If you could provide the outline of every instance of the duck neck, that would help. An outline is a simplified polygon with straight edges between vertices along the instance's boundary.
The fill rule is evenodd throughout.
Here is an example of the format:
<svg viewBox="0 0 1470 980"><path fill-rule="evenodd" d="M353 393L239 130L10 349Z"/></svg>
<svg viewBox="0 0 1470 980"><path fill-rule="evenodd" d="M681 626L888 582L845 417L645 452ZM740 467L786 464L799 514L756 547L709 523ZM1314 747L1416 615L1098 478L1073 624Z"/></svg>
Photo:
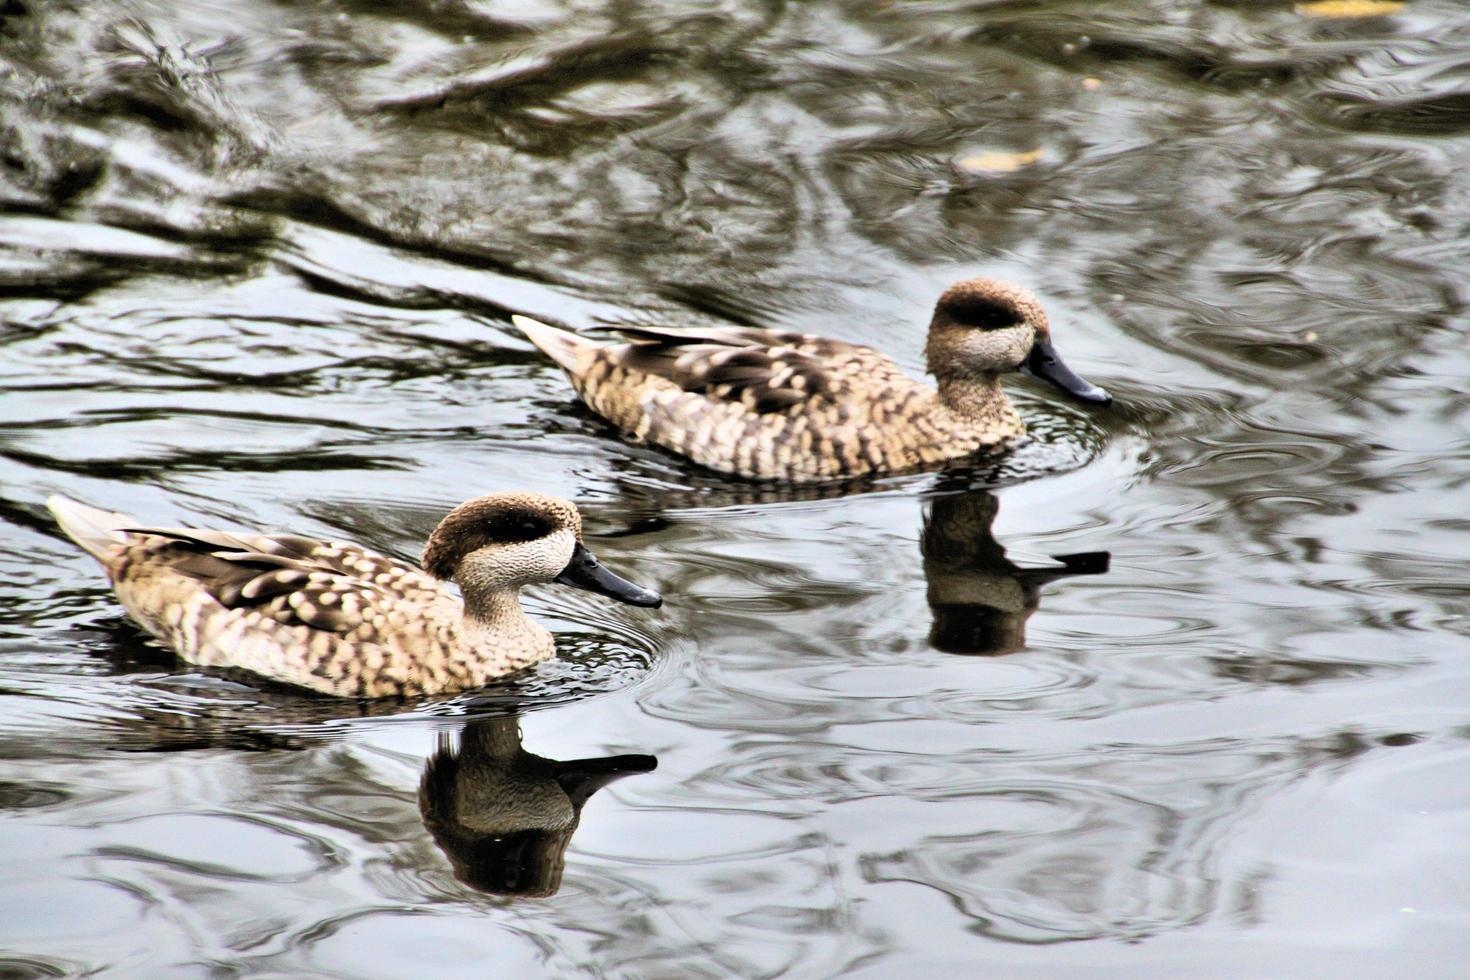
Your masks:
<svg viewBox="0 0 1470 980"><path fill-rule="evenodd" d="M998 376L991 374L979 375L942 375L937 378L940 400L951 412L968 422L978 424L993 424L1004 421L1019 420L999 382Z"/></svg>
<svg viewBox="0 0 1470 980"><path fill-rule="evenodd" d="M499 634L524 631L533 625L522 609L518 588L471 581L460 583L464 606L464 616L466 623L474 632Z"/></svg>
<svg viewBox="0 0 1470 980"><path fill-rule="evenodd" d="M474 662L463 668L473 687L508 672L542 660L554 654L554 640L551 633L527 616L521 608L518 585L508 586L503 582L474 582L459 582L463 598L463 610L457 633L457 643L467 652L472 654Z"/></svg>

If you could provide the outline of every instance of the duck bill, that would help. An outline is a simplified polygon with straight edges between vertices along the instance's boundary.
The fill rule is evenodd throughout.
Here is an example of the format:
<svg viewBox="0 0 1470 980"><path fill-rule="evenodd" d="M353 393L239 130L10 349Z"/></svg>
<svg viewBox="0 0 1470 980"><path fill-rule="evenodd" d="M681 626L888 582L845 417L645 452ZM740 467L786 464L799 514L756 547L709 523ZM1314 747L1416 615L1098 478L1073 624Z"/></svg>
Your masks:
<svg viewBox="0 0 1470 980"><path fill-rule="evenodd" d="M558 583L601 594L631 605L654 608L661 606L662 600L658 592L646 589L618 576L599 563L595 556L578 541L568 566L553 580Z"/></svg>
<svg viewBox="0 0 1470 980"><path fill-rule="evenodd" d="M1048 383L1079 401L1102 405L1109 405L1113 399L1105 390L1084 380L1069 368L1061 359L1049 339L1038 337L1026 359L1019 368L1020 372Z"/></svg>

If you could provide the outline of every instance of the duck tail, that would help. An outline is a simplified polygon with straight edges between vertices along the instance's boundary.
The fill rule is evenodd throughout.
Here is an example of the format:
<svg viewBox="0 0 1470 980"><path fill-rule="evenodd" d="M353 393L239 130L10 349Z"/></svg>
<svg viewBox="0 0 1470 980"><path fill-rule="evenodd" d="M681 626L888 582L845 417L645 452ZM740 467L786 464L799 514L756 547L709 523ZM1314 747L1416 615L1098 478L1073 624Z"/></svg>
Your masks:
<svg viewBox="0 0 1470 980"><path fill-rule="evenodd" d="M63 532L88 553L101 560L114 545L123 543L128 539L124 529L135 526L136 521L127 515L101 510L60 495L52 495L47 500L47 505Z"/></svg>
<svg viewBox="0 0 1470 980"><path fill-rule="evenodd" d="M513 324L537 347L564 369L575 374L580 352L594 345L589 341L569 331L551 326L525 316L514 314L511 318Z"/></svg>

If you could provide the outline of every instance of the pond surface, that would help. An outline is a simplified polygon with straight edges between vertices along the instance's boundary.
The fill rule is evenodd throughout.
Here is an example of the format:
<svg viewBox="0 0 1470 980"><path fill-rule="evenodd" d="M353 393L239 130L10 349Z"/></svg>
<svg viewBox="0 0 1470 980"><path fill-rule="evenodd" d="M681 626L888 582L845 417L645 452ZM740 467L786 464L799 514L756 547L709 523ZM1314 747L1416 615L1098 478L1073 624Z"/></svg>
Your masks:
<svg viewBox="0 0 1470 980"><path fill-rule="evenodd" d="M154 2L9 0L0 6L0 860L0 974L168 975L1048 976L1311 975L1460 975L1470 944L1470 354L1465 297L1470 255L1470 24L1460 0L1389 3L1136 2L814 3ZM41 502L57 491L152 522L299 530L413 557L439 517L462 498L523 485L575 498L601 558L669 599L654 612L551 586L527 594L532 614L559 631L562 657L483 693L418 702L336 702L181 665L127 624L95 564L58 535ZM733 322L817 331L880 346L916 372L933 298L975 273L1014 278L1038 291L1071 366L1118 398L1108 411L1069 407L1020 378L1010 384L1035 439L999 467L812 490L738 484L617 438L508 324L512 312L569 324Z"/></svg>

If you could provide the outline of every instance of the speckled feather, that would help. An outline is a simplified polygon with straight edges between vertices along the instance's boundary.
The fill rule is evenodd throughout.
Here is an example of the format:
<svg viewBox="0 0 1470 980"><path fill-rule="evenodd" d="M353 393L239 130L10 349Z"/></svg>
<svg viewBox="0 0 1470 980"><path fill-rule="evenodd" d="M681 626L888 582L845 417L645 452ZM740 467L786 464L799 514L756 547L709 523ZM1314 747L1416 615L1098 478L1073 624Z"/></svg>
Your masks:
<svg viewBox="0 0 1470 980"><path fill-rule="evenodd" d="M997 374L1017 368L1035 337L1047 334L1047 321L1038 301L1024 288L995 280L973 279L950 288L937 303L926 352L938 389L908 377L890 358L871 348L815 335L742 328L708 329L620 328L630 343L604 345L518 315L514 320L527 337L563 367L583 402L634 438L655 443L713 469L745 477L805 481L917 470L1006 444L1024 435L1024 425L1000 387Z"/></svg>
<svg viewBox="0 0 1470 980"><path fill-rule="evenodd" d="M102 563L129 615L188 661L205 666L238 668L326 694L363 697L440 693L473 688L554 654L552 636L523 615L516 593L520 569L510 568L487 589L461 581L466 600L416 567L351 544L328 542L292 535L257 535L189 528L140 527L130 518L56 497L49 502L63 529ZM498 513L529 514L544 522L557 551L541 563L548 569L563 567L580 532L580 519L571 503L537 494L503 494L462 504L437 527L426 551L426 566L461 573L474 562L463 560L485 544L483 531Z"/></svg>

